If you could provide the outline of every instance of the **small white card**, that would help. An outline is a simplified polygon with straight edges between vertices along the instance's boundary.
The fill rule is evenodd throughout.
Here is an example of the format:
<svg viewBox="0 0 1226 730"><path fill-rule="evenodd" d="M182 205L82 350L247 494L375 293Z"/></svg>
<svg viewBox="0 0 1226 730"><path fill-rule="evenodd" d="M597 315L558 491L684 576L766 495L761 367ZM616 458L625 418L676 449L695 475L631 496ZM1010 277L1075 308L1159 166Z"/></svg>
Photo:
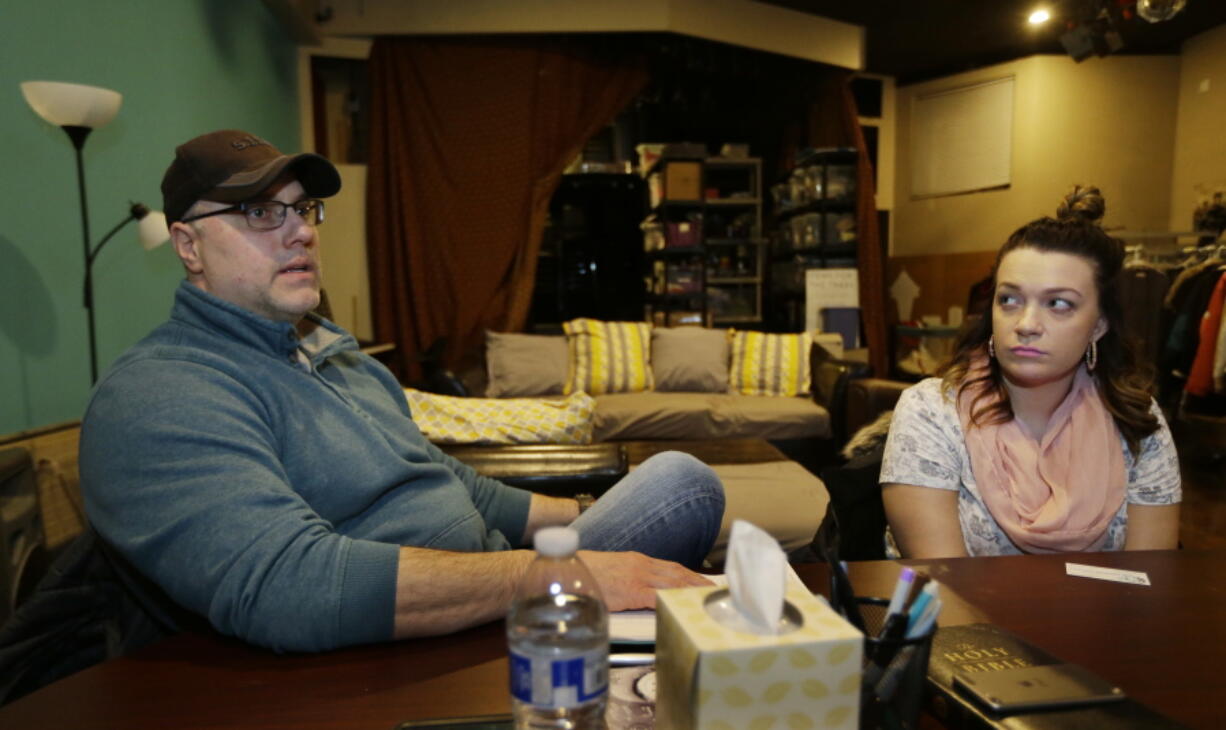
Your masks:
<svg viewBox="0 0 1226 730"><path fill-rule="evenodd" d="M638 609L610 613L609 619L610 640L614 643L629 644L649 644L655 642L656 614L653 609ZM718 586L728 586L727 575L718 574L705 576ZM789 565L788 580L804 587L803 581Z"/></svg>
<svg viewBox="0 0 1226 730"><path fill-rule="evenodd" d="M1073 576L1091 578L1137 585L1151 586L1147 573L1132 571L1072 563L1066 563L1066 573Z"/></svg>
<svg viewBox="0 0 1226 730"><path fill-rule="evenodd" d="M644 643L649 644L655 642L656 618L656 612L652 609L637 609L610 613L609 619L610 640L614 643L639 644ZM727 586L727 577L723 574L705 576L718 586Z"/></svg>

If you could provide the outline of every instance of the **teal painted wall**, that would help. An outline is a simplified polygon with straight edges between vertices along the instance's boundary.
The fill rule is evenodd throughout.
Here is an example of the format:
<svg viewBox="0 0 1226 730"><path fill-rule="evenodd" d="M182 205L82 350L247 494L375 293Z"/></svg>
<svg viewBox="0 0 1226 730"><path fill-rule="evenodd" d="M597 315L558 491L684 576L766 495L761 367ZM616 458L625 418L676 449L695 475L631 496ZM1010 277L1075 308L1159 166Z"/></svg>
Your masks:
<svg viewBox="0 0 1226 730"><path fill-rule="evenodd" d="M204 132L229 126L255 132L285 150L299 148L295 47L263 3L252 0L5 0L0 6L0 434L81 418L89 389L88 333L81 289L84 270L81 227L73 149L66 135L37 116L25 103L18 84L26 80L68 81L112 88L125 96L116 120L92 133L83 149L91 235L95 242L126 215L129 200L161 208L160 181L178 143ZM165 318L182 271L168 244L146 254L136 241L136 224L130 224L109 243L94 264L95 303L100 371Z"/></svg>

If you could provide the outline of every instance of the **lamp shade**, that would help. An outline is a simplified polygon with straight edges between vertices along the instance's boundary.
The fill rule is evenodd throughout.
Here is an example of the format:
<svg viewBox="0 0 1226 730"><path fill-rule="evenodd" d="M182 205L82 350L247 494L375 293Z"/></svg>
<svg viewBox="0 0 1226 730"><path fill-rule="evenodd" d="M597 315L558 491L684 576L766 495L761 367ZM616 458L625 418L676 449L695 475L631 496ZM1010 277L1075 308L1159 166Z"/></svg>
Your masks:
<svg viewBox="0 0 1226 730"><path fill-rule="evenodd" d="M28 81L20 84L23 95L30 107L43 119L57 126L73 126L89 128L97 128L110 122L118 112L123 96L115 91L104 88L72 83L45 81Z"/></svg>
<svg viewBox="0 0 1226 730"><path fill-rule="evenodd" d="M138 221L138 237L143 248L147 251L154 249L166 242L169 238L167 220L164 213L160 211L151 211Z"/></svg>

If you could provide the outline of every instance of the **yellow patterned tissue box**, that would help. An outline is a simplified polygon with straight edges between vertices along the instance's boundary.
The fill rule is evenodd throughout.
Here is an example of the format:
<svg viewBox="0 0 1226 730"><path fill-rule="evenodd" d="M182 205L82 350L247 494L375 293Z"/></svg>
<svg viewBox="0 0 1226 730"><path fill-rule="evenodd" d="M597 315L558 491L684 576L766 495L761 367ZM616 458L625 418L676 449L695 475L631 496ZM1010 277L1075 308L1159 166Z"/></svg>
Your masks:
<svg viewBox="0 0 1226 730"><path fill-rule="evenodd" d="M661 590L657 593L656 665L657 669L657 728L664 730L786 730L858 728L863 635L796 581L788 581L785 614L799 617L795 630L775 635L749 633L724 626L707 611L707 600L727 589L718 586Z"/></svg>

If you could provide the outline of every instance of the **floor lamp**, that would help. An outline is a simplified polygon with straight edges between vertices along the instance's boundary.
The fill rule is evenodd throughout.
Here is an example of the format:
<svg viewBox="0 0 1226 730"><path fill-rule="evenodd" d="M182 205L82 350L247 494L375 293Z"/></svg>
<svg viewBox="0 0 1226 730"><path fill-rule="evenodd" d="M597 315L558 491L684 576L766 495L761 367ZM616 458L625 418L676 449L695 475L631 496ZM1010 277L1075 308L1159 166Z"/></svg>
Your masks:
<svg viewBox="0 0 1226 730"><path fill-rule="evenodd" d="M110 122L118 112L122 99L118 92L98 87L62 82L30 81L21 83L22 94L29 105L42 119L63 129L75 148L77 174L83 233L83 245L85 269L83 289L84 305L87 311L90 353L91 386L97 379L97 359L94 311L92 266L101 249L120 229L133 220L139 221L139 236L144 249L149 250L168 240L165 216L159 212L152 212L140 203L132 203L126 217L103 237L96 246L91 245L82 152L85 141L92 130Z"/></svg>

